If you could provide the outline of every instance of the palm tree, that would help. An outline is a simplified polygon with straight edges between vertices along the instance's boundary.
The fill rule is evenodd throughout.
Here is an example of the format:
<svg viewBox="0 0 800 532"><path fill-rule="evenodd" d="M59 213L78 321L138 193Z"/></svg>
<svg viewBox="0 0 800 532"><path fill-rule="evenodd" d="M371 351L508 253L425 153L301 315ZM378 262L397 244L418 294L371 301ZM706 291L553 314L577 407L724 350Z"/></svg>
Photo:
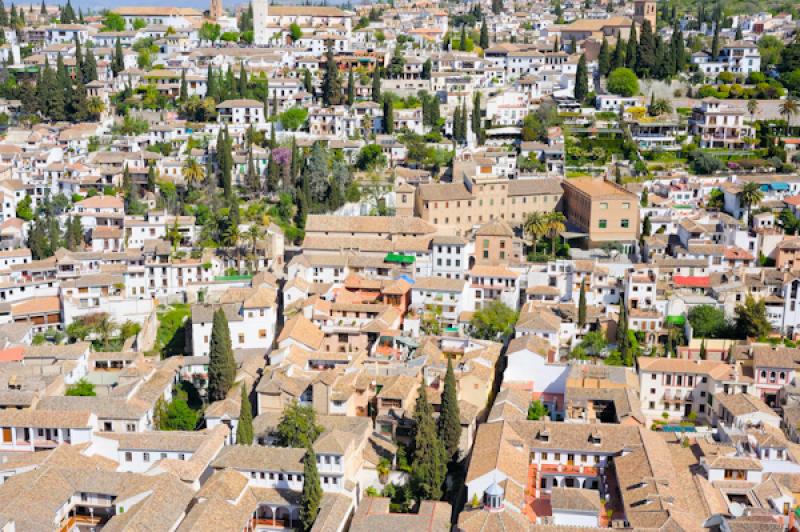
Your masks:
<svg viewBox="0 0 800 532"><path fill-rule="evenodd" d="M536 253L537 240L544 236L546 230L545 225L545 216L539 212L530 212L523 224L524 233L530 236L532 243L533 252Z"/></svg>
<svg viewBox="0 0 800 532"><path fill-rule="evenodd" d="M244 235L246 239L250 241L251 245L251 254L253 265L252 269L255 271L255 266L256 248L257 242L263 235L263 230L258 224L252 223Z"/></svg>
<svg viewBox="0 0 800 532"><path fill-rule="evenodd" d="M759 184L754 182L748 182L743 187L739 195L741 203L747 210L747 221L750 222L750 217L752 206L761 202L764 196Z"/></svg>
<svg viewBox="0 0 800 532"><path fill-rule="evenodd" d="M781 105L779 111L780 111L780 115L785 117L786 123L785 136L788 136L789 132L789 128L791 121L794 116L800 112L800 106L797 99L793 97L788 97Z"/></svg>
<svg viewBox="0 0 800 532"><path fill-rule="evenodd" d="M546 214L545 219L546 234L551 240L551 256L555 257L556 242L559 235L562 232L566 229L565 225L566 219L564 215L560 212L555 211Z"/></svg>
<svg viewBox="0 0 800 532"><path fill-rule="evenodd" d="M747 103L747 110L751 117L751 123L754 119L754 115L758 112L759 106L758 100L754 99L750 99Z"/></svg>
<svg viewBox="0 0 800 532"><path fill-rule="evenodd" d="M100 337L104 350L108 350L109 346L109 342L112 334L117 329L117 325L107 313L101 313L97 318L93 325L94 332Z"/></svg>
<svg viewBox="0 0 800 532"><path fill-rule="evenodd" d="M105 109L105 103L101 98L97 97L92 97L87 100L87 109L90 114L94 116L98 116L102 114Z"/></svg>
<svg viewBox="0 0 800 532"><path fill-rule="evenodd" d="M193 185L202 181L204 176L204 170L201 164L193 157L189 157L184 164L182 170L182 174L188 185L193 186Z"/></svg>

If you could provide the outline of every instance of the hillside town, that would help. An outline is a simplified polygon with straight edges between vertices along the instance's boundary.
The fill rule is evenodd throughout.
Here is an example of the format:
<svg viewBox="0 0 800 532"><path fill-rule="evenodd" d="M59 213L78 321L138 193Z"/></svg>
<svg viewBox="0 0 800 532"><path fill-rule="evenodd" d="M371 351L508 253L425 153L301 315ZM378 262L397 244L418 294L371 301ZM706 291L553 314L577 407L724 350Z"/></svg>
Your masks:
<svg viewBox="0 0 800 532"><path fill-rule="evenodd" d="M256 532L491 531L560 532L585 530L775 532L800 529L800 5L782 0L391 0L387 3L278 5L267 0L193 7L125 5L102 11L73 3L10 4L0 4L0 532Z"/></svg>

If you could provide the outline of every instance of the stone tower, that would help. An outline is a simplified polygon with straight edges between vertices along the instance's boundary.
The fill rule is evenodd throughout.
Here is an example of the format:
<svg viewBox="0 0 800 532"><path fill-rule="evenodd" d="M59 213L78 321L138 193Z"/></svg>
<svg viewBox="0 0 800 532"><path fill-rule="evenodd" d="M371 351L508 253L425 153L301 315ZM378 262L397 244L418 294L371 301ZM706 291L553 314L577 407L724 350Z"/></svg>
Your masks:
<svg viewBox="0 0 800 532"><path fill-rule="evenodd" d="M254 44L260 46L268 45L267 20L269 8L269 0L251 0L253 9L253 16Z"/></svg>
<svg viewBox="0 0 800 532"><path fill-rule="evenodd" d="M634 14L633 18L637 25L641 26L644 20L649 20L653 31L656 31L657 14L656 1L654 0L635 0L634 5Z"/></svg>
<svg viewBox="0 0 800 532"><path fill-rule="evenodd" d="M223 15L223 11L222 0L210 0L209 17L214 20L220 19Z"/></svg>

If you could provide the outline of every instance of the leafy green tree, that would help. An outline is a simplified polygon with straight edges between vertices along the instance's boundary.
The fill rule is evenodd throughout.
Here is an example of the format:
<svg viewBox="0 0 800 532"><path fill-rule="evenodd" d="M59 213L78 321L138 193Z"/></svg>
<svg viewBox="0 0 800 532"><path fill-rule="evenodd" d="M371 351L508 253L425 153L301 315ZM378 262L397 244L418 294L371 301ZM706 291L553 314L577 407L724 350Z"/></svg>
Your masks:
<svg viewBox="0 0 800 532"><path fill-rule="evenodd" d="M617 68L611 72L608 78L607 85L609 92L625 97L636 96L639 92L639 84L638 79L633 71L629 68Z"/></svg>
<svg viewBox="0 0 800 532"><path fill-rule="evenodd" d="M216 401L225 399L234 382L236 374L236 366L232 350L228 320L221 307L214 312L210 346L209 378L208 385L208 396L210 401Z"/></svg>
<svg viewBox="0 0 800 532"><path fill-rule="evenodd" d="M357 156L355 166L360 170L365 171L378 168L382 168L386 165L387 161L386 157L383 153L381 146L374 144L368 144L359 151Z"/></svg>
<svg viewBox="0 0 800 532"><path fill-rule="evenodd" d="M293 42L295 42L299 40L303 37L303 33L301 27L296 23L292 23L289 28L290 36Z"/></svg>
<svg viewBox="0 0 800 532"><path fill-rule="evenodd" d="M124 19L121 15L114 13L108 10L104 15L102 21L104 31L120 32L125 31L125 23Z"/></svg>
<svg viewBox="0 0 800 532"><path fill-rule="evenodd" d="M93 384L84 378L83 378L68 387L65 392L65 396L97 396Z"/></svg>
<svg viewBox="0 0 800 532"><path fill-rule="evenodd" d="M303 490L301 500L301 529L307 532L311 530L318 513L322 495L322 490L317 465L317 460L313 447L309 445L303 460L304 466L304 479Z"/></svg>
<svg viewBox="0 0 800 532"><path fill-rule="evenodd" d="M236 443L250 445L253 443L254 435L252 410L250 400L243 383L241 387L241 403L238 424L237 422Z"/></svg>
<svg viewBox="0 0 800 532"><path fill-rule="evenodd" d="M17 205L16 210L16 217L21 219L25 221L29 221L33 220L34 216L32 205L32 200L30 196L26 195Z"/></svg>
<svg viewBox="0 0 800 532"><path fill-rule="evenodd" d="M166 431L193 431L197 425L198 415L195 411L190 408L186 400L176 396L165 408L163 417L160 417L159 429Z"/></svg>
<svg viewBox="0 0 800 532"><path fill-rule="evenodd" d="M323 431L323 428L317 425L315 412L312 406L303 406L296 402L293 402L285 407L282 417L276 429L276 445L283 447L290 447L295 448L304 447L309 448Z"/></svg>
<svg viewBox="0 0 800 532"><path fill-rule="evenodd" d="M412 486L420 500L440 500L443 494L443 486L447 469L447 452L443 444L437 435L436 427L433 415L433 409L427 398L427 389L423 379L420 385L414 413L415 422L413 464L411 475Z"/></svg>
<svg viewBox="0 0 800 532"><path fill-rule="evenodd" d="M545 405L539 400L532 400L529 405L527 415L527 419L533 421L540 420L549 415L549 413Z"/></svg>
<svg viewBox="0 0 800 532"><path fill-rule="evenodd" d="M213 43L219 40L221 33L221 28L219 24L215 24L210 22L204 22L201 27L199 31L199 35L202 40L208 41Z"/></svg>
<svg viewBox="0 0 800 532"><path fill-rule="evenodd" d="M748 294L743 305L738 305L735 309L735 328L740 337L745 338L760 338L766 336L772 331L772 327L767 319L764 299L756 300L752 295Z"/></svg>
<svg viewBox="0 0 800 532"><path fill-rule="evenodd" d="M306 109L298 107L293 107L285 111L278 116L278 120L285 129L291 131L297 131L304 125L308 116L308 112Z"/></svg>
<svg viewBox="0 0 800 532"><path fill-rule="evenodd" d="M454 457L458 450L462 429L460 419L460 411L458 403L457 390L457 385L452 365L452 359L448 358L448 366L445 376L442 394L440 414L438 420L438 436L442 443L446 451L448 457Z"/></svg>
<svg viewBox="0 0 800 532"><path fill-rule="evenodd" d="M694 337L711 338L723 338L729 334L730 326L726 318L723 310L713 305L699 305L692 308L688 314L688 319L692 327Z"/></svg>
<svg viewBox="0 0 800 532"><path fill-rule="evenodd" d="M470 322L470 334L476 338L492 340L498 340L509 336L513 333L514 327L518 317L518 313L499 300L495 300L476 312L475 312Z"/></svg>

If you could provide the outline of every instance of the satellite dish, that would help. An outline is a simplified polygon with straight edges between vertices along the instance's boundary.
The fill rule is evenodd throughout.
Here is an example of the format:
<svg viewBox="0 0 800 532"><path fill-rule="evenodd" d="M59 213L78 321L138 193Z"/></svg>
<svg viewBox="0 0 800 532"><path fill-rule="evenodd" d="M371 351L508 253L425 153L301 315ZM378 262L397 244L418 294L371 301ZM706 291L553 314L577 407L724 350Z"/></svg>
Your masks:
<svg viewBox="0 0 800 532"><path fill-rule="evenodd" d="M729 511L733 517L741 517L744 513L745 509L743 505L735 502L734 502L729 505Z"/></svg>

